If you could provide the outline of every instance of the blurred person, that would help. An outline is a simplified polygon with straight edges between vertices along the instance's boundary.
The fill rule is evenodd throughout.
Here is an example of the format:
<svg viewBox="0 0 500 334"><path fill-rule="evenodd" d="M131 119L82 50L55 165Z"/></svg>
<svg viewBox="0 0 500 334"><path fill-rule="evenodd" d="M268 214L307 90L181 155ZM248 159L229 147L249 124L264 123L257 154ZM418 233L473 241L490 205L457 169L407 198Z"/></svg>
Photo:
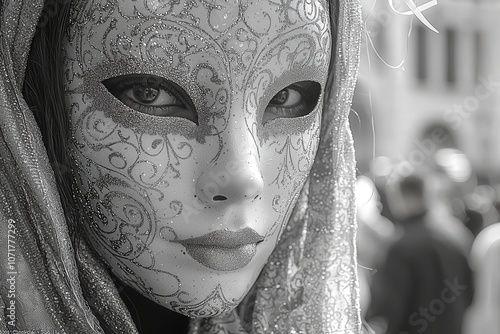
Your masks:
<svg viewBox="0 0 500 334"><path fill-rule="evenodd" d="M394 230L394 226L392 222L381 214L381 209L382 205L380 201L380 196L372 180L365 176L358 177L356 185L356 196L358 229L357 235L358 257L360 264L369 268L375 268L379 266L385 258L385 253L388 242L393 236Z"/></svg>
<svg viewBox="0 0 500 334"><path fill-rule="evenodd" d="M483 228L484 221L483 217L481 213L475 210L466 208L464 213L465 217L464 222L465 226L470 230L474 237L475 237L480 233Z"/></svg>
<svg viewBox="0 0 500 334"><path fill-rule="evenodd" d="M461 244L470 247L474 237L482 229L483 223L483 219L482 215L478 216L477 210L471 208L467 199L477 186L478 182L478 178L469 157L459 149L449 147L437 150L433 157L430 167L435 172L432 177L434 181L428 183L434 186L435 191L430 191L430 203L438 203L440 213L450 214L462 222L462 224L454 224L453 230L461 235ZM467 252L471 249L464 249ZM460 225L465 225L465 229ZM470 232L465 232L467 228Z"/></svg>
<svg viewBox="0 0 500 334"><path fill-rule="evenodd" d="M388 220L393 221L395 220L391 209L389 205L389 199L388 195L390 194L392 186L394 182L394 175L398 173L396 169L396 164L389 157L383 156L379 156L374 158L371 164L371 172L373 181L380 197L380 211L381 215L387 218Z"/></svg>
<svg viewBox="0 0 500 334"><path fill-rule="evenodd" d="M393 235L394 227L391 221L381 215L381 208L380 197L373 181L369 178L365 176L361 176L357 179L356 186L356 198L358 227L357 236L357 255L359 267L360 295L360 301L362 314L365 315L370 303L370 281L372 273L377 269L384 260L389 242Z"/></svg>
<svg viewBox="0 0 500 334"><path fill-rule="evenodd" d="M444 226L451 226L450 223L436 222L438 215L429 207L424 178L415 175L411 175L401 180L399 186L398 221L395 225L398 230L399 236L389 248L386 260L372 278L371 293L371 304L367 316L368 323L377 333L394 334L457 334L461 332L463 314L471 302L473 290L471 280L471 273L463 247L459 246L456 236L444 233Z"/></svg>
<svg viewBox="0 0 500 334"><path fill-rule="evenodd" d="M491 186L487 185L480 185L475 187L472 193L468 194L465 198L466 207L471 210L476 211L481 214L482 218L482 228L484 228L499 221L500 217L496 208L494 204L496 200L496 192Z"/></svg>
<svg viewBox="0 0 500 334"><path fill-rule="evenodd" d="M471 251L470 262L474 275L475 291L473 303L467 311L464 321L464 329L463 334L475 334L479 333L496 334L500 334L500 268L499 264L500 254L500 223L496 223L487 227L479 234L475 240Z"/></svg>
<svg viewBox="0 0 500 334"><path fill-rule="evenodd" d="M461 201L457 196L455 183L448 176L438 173L426 173L425 192L425 196L424 200L428 213L428 227L435 233L437 237L443 238L452 242L461 250L464 255L468 256L474 238L472 232L465 226L464 222L457 217L457 213L454 209L454 203Z"/></svg>

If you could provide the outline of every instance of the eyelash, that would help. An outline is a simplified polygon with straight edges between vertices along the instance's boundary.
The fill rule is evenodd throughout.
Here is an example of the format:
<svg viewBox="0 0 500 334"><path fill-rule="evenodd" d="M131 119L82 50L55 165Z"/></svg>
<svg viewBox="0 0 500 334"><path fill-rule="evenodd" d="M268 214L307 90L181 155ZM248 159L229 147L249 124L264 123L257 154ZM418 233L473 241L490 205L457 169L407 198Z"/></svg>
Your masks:
<svg viewBox="0 0 500 334"><path fill-rule="evenodd" d="M198 124L197 114L192 103L187 94L184 90L174 83L160 77L149 75L141 75L134 74L115 77L105 80L102 83L110 93L127 106L140 112L151 115L162 117L171 117L173 116L185 118ZM168 94L167 98L172 98L171 104L165 105L148 105L136 100L128 95L127 92L135 94L132 90L139 87L150 88L158 90L158 96L150 103L154 103L162 94Z"/></svg>
<svg viewBox="0 0 500 334"><path fill-rule="evenodd" d="M301 81L288 86L278 92L273 98L267 107L264 114L263 123L264 124L276 118L292 118L304 116L308 114L313 110L314 110L319 100L321 92L321 88L320 84L312 81ZM287 90L292 90L297 92L300 96L300 101L295 105L288 107L282 107L278 105L272 104L273 99L277 97L281 92Z"/></svg>
<svg viewBox="0 0 500 334"><path fill-rule="evenodd" d="M110 93L127 106L142 113L162 117L179 117L187 119L198 125L198 118L197 113L187 93L180 87L174 83L160 77L150 75L130 74L111 78L103 81L102 83ZM321 91L321 87L319 83L311 81L301 81L288 86L279 91L271 100L265 110L263 117L262 124L266 123L277 118L292 118L305 116L315 109L319 99ZM151 88L158 91L158 95L149 103L153 103L159 98L163 92L173 99L168 105L149 105L142 103L135 98L128 96L127 92L139 87L146 88ZM291 106L283 106L290 97L290 92L298 94L299 101ZM278 99L281 92L287 92L286 101L279 103L273 103L273 100ZM132 94L137 93L132 90Z"/></svg>

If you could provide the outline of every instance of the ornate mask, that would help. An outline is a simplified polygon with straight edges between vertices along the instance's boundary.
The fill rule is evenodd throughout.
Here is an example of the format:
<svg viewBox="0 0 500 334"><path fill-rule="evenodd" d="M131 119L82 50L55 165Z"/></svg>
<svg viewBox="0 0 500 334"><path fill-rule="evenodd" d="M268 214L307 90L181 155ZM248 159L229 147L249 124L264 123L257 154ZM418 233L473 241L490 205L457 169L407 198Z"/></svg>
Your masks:
<svg viewBox="0 0 500 334"><path fill-rule="evenodd" d="M330 60L331 42L328 8L326 2L303 0L281 2L270 0L211 1L203 0L154 1L94 0L75 2L72 6L71 22L65 43L65 63L68 111L71 115L72 147L75 175L83 205L82 212L88 219L85 228L86 237L119 278L159 304L190 317L207 317L225 313L237 306L253 284L278 241L311 168L318 144L323 94Z"/></svg>

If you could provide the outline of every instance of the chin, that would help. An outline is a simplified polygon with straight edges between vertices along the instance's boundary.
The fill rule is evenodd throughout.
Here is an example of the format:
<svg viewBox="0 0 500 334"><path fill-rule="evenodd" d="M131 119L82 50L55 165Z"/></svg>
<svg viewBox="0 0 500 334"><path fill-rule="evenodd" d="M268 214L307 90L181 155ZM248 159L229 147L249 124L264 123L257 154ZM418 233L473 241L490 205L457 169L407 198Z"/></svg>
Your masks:
<svg viewBox="0 0 500 334"><path fill-rule="evenodd" d="M185 284L181 286L182 292L174 299L170 299L164 304L171 310L192 318L201 318L218 316L226 314L235 309L246 296L258 277L260 270L256 272L252 266L238 270L229 272L209 273L198 273L199 277L193 279L193 285ZM189 295L189 298L183 298ZM182 281L187 283L187 280Z"/></svg>
<svg viewBox="0 0 500 334"><path fill-rule="evenodd" d="M184 300L185 296L179 295L174 298L151 299L151 296L147 296L153 301L165 307L170 310L191 318L202 318L218 316L226 314L235 309L244 298L248 292L248 288L239 291L235 291L231 294L238 297L227 297L220 283L218 283L216 287L207 295L196 296L191 295L188 300ZM204 291L209 291L209 288L201 290Z"/></svg>
<svg viewBox="0 0 500 334"><path fill-rule="evenodd" d="M235 309L245 297L257 278L262 267L261 261L252 262L244 268L232 271L218 271L199 265L187 266L188 259L185 259L182 269L175 272L172 276L158 273L150 270L132 275L127 275L126 271L115 268L114 272L121 281L152 301L170 310L191 318L204 318L224 315ZM176 280L172 280L174 276Z"/></svg>

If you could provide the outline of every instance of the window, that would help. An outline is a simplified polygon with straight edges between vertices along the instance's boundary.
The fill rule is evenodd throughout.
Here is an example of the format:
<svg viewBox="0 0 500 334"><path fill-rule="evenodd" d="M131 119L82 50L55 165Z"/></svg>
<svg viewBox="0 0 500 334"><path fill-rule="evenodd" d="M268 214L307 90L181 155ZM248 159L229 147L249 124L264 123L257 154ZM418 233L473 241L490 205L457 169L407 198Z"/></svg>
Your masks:
<svg viewBox="0 0 500 334"><path fill-rule="evenodd" d="M416 29L417 41L417 46L416 50L417 54L417 78L421 81L426 81L428 77L427 54L427 28L420 25L418 25Z"/></svg>
<svg viewBox="0 0 500 334"><path fill-rule="evenodd" d="M456 44L457 36L455 31L451 29L447 29L445 33L446 41L446 80L450 85L454 85L457 81L456 64L456 53L457 49Z"/></svg>
<svg viewBox="0 0 500 334"><path fill-rule="evenodd" d="M476 80L477 81L479 77L483 74L483 70L482 65L484 61L483 46L483 40L482 35L478 30L474 35L474 48L475 52L474 59L474 73Z"/></svg>

